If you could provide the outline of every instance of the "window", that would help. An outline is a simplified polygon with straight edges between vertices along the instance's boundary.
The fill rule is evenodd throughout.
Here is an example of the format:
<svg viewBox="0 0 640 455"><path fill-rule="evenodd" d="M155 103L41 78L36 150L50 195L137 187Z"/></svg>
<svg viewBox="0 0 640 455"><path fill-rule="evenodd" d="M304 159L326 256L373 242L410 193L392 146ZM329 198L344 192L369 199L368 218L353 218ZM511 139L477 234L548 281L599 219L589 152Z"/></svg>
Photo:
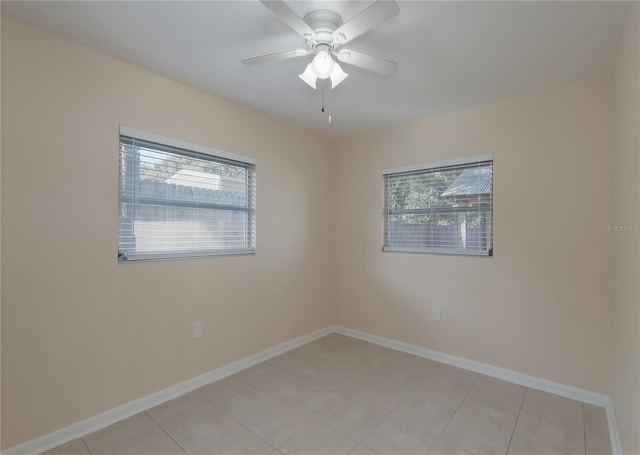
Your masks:
<svg viewBox="0 0 640 455"><path fill-rule="evenodd" d="M384 170L384 251L493 256L493 205L492 154L466 159Z"/></svg>
<svg viewBox="0 0 640 455"><path fill-rule="evenodd" d="M223 255L253 254L255 250L255 162L253 158L212 149L121 127L120 132L120 199L118 261L169 259Z"/></svg>

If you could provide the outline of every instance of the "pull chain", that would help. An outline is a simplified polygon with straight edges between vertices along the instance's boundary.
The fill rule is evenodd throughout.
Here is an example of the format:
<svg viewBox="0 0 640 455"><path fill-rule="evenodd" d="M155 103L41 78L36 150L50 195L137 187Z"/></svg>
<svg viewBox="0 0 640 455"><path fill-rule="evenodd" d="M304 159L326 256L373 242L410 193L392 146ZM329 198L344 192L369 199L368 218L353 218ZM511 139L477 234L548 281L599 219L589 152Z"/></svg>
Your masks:
<svg viewBox="0 0 640 455"><path fill-rule="evenodd" d="M321 108L321 112L324 113L325 113L325 88L323 85L322 89ZM328 117L328 124L331 124L332 122L332 117L330 114Z"/></svg>

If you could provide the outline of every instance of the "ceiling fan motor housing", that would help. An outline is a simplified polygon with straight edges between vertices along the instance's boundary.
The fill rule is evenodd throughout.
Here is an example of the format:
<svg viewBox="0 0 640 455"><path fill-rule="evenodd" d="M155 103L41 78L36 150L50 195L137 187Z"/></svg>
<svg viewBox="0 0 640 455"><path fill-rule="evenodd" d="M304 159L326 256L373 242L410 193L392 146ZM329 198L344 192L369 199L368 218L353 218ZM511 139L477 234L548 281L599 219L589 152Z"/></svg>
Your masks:
<svg viewBox="0 0 640 455"><path fill-rule="evenodd" d="M305 36L308 48L318 52L322 50L330 52L333 51L338 43L334 42L333 34L343 23L341 16L334 12L329 10L317 10L309 13L303 19L315 33L315 36Z"/></svg>

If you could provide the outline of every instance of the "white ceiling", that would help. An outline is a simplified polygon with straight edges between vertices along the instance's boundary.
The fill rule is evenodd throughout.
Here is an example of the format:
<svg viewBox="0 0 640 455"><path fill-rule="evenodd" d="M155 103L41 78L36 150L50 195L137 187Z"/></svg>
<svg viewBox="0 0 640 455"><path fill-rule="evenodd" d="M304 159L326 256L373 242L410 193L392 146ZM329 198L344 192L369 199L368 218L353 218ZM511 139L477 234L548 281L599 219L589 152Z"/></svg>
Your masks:
<svg viewBox="0 0 640 455"><path fill-rule="evenodd" d="M348 47L397 62L399 68L390 76L382 76L343 64L350 77L326 96L327 114L321 113L321 92L313 90L297 77L311 57L288 60L262 66L246 67L239 59L266 53L305 46L303 40L258 1L77 1L2 1L2 14L18 19L155 72L302 126L336 137L455 111L562 84L606 75L611 72L626 4L618 2L454 2L398 1L400 14L350 42ZM345 22L371 3L358 1L292 1L288 3L300 16L317 9L331 9L339 13ZM333 123L328 125L327 113L332 113Z"/></svg>

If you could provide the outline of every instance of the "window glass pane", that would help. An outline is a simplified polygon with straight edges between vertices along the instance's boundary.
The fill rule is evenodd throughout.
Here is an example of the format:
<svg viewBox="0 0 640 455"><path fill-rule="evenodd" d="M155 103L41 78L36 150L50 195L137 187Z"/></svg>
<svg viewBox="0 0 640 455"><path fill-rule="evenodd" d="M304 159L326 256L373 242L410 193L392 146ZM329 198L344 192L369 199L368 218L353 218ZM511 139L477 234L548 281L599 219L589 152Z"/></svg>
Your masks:
<svg viewBox="0 0 640 455"><path fill-rule="evenodd" d="M473 254L492 255L492 161L485 161L457 165L448 167L428 168L413 171L386 174L384 180L385 186L384 251L426 252L456 254Z"/></svg>
<svg viewBox="0 0 640 455"><path fill-rule="evenodd" d="M137 139L121 135L120 154L120 205L119 260L157 259L229 254L253 253L255 245L254 223L255 211L255 181L253 165Z"/></svg>

